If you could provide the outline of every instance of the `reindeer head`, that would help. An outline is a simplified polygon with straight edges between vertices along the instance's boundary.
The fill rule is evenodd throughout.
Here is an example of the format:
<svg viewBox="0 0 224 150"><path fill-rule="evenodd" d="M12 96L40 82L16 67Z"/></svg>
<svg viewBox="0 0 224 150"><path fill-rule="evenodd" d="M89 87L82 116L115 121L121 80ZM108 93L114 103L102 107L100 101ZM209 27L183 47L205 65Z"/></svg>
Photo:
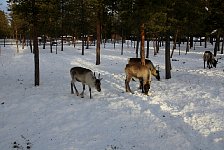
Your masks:
<svg viewBox="0 0 224 150"><path fill-rule="evenodd" d="M159 82L160 80L160 76L159 65L155 66L159 69L156 70L156 78Z"/></svg>
<svg viewBox="0 0 224 150"><path fill-rule="evenodd" d="M213 59L212 63L215 68L216 68L216 65L221 62L218 62L219 59L223 59L221 57L219 58L216 59L218 60Z"/></svg>
<svg viewBox="0 0 224 150"><path fill-rule="evenodd" d="M216 59L212 59L212 63L213 67L217 68L216 67L218 62L219 57L216 61Z"/></svg>
<svg viewBox="0 0 224 150"><path fill-rule="evenodd" d="M95 75L95 71L94 73L94 77L96 78L95 80L95 87L98 92L101 92L101 80L104 78L100 78L100 74L98 74L98 79L97 79Z"/></svg>
<svg viewBox="0 0 224 150"><path fill-rule="evenodd" d="M156 78L159 82L160 80L160 75L159 70L156 70L157 76L156 74Z"/></svg>
<svg viewBox="0 0 224 150"><path fill-rule="evenodd" d="M215 57L213 60L212 58L212 64L216 69L217 64L221 62L218 62L219 59L222 59L221 57L219 58L218 57L216 61Z"/></svg>

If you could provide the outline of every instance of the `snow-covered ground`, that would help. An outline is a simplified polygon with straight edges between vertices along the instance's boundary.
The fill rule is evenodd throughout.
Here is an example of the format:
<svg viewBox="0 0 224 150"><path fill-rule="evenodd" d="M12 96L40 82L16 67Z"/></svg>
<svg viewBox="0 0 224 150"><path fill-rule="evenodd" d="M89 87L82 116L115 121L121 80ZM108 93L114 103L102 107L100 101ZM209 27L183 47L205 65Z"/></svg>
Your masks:
<svg viewBox="0 0 224 150"><path fill-rule="evenodd" d="M124 68L128 57L135 57L135 51L133 47L124 45L124 55L120 55L121 53L120 49L121 45L117 44L114 50L113 44L107 43L105 48L101 47L101 65L95 65L95 47L90 47L90 49L85 49L85 55L81 55L81 46L79 45L75 48L72 46L65 46L63 51L58 50L58 54L50 53L49 47L44 50L40 46L40 86L34 87L34 61L33 55L27 47L24 51L20 47L20 52L16 54L16 48L12 46L1 47L0 64L0 150L7 150L13 149L20 150L30 149L35 150L153 150L224 150L224 56L218 53L219 63L216 68L208 69L204 69L202 57L204 51L214 49L211 45L206 49L201 46L196 45L196 50L192 50L185 56L185 45L181 45L181 54L176 50L173 57L172 66L171 79L165 79L164 47L161 48L158 55L153 56L152 46L150 52L150 58L154 64L160 66L161 82L152 77L152 82L149 96L144 96L138 88L138 82L131 81L130 85L135 94L126 93L124 87L124 79L125 79ZM92 92L93 99L89 99L89 92L87 87L85 93L85 98L81 98L70 93L70 76L69 72L70 68L76 66L82 66L101 74L102 79L102 91L98 92L93 89ZM82 86L78 82L78 88L81 92Z"/></svg>

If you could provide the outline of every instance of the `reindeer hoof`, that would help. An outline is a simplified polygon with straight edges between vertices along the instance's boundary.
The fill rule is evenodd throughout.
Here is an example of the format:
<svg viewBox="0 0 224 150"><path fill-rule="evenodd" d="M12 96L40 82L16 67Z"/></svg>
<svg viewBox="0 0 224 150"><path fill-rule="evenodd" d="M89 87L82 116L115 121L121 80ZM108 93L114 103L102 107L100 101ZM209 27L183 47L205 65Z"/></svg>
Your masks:
<svg viewBox="0 0 224 150"><path fill-rule="evenodd" d="M133 92L129 90L126 90L127 93L129 93L129 92L133 94Z"/></svg>
<svg viewBox="0 0 224 150"><path fill-rule="evenodd" d="M80 96L82 98L84 98L84 93L81 93Z"/></svg>
<svg viewBox="0 0 224 150"><path fill-rule="evenodd" d="M128 91L132 94L134 94L134 92L132 91Z"/></svg>

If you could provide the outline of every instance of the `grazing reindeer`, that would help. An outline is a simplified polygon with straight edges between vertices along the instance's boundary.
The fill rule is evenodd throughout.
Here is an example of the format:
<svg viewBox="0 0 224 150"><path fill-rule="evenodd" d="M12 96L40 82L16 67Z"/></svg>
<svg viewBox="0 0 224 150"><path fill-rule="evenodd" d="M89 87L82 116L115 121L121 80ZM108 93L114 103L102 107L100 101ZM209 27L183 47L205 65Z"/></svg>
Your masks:
<svg viewBox="0 0 224 150"><path fill-rule="evenodd" d="M70 74L72 79L71 82L71 93L74 94L73 87L75 88L76 94L78 97L79 95L79 93L75 85L75 83L76 81L81 82L83 86L83 90L81 94L80 93L82 99L83 98L84 98L85 83L86 84L89 86L90 98L90 99L92 98L91 93L91 87L95 87L95 88L99 93L101 90L101 82L102 78L100 78L100 73L97 80L96 76L95 78L95 73L94 73L90 70L85 68L79 67L74 67L70 69Z"/></svg>
<svg viewBox="0 0 224 150"><path fill-rule="evenodd" d="M145 93L147 95L150 88L151 80L151 72L148 68L147 66L143 65L139 64L141 63L137 63L135 64L127 64L125 68L126 77L125 82L125 86L126 92L130 92L133 93L130 88L129 83L132 78L133 77L138 78L140 81L141 85L142 93Z"/></svg>
<svg viewBox="0 0 224 150"><path fill-rule="evenodd" d="M209 69L212 68L213 65L216 69L217 62L218 64L218 58L216 61L213 54L211 54L213 53L209 51L205 51L203 56L204 64L204 70L205 68L205 63L207 60L207 66Z"/></svg>
<svg viewBox="0 0 224 150"><path fill-rule="evenodd" d="M160 77L159 70L156 70L156 69L151 61L147 59L145 59L145 64L147 68L148 66L148 68L151 72L152 75L155 76L156 79L159 80L160 80ZM141 58L129 58L128 60L128 64L133 64L140 63L141 65Z"/></svg>

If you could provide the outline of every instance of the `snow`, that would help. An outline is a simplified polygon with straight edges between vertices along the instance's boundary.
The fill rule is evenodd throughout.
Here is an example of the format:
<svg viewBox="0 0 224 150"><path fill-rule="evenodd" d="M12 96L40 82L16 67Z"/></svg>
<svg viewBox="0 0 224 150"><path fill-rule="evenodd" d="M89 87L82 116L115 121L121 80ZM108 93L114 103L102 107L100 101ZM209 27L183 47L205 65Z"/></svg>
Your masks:
<svg viewBox="0 0 224 150"><path fill-rule="evenodd" d="M63 52L58 46L58 53L50 53L49 46L44 50L40 45L40 86L34 87L34 60L33 55L27 47L22 51L21 46L17 54L15 46L1 46L0 63L0 140L0 150L16 149L18 150L27 149L38 150L42 149L47 150L153 150L224 150L224 79L224 63L223 55L218 53L219 63L216 68L208 69L203 69L203 64L202 55L205 50L212 50L213 46L209 45L206 49L201 46L197 43L196 50L192 50L185 56L185 45L181 45L181 51L175 50L173 57L172 66L171 79L165 79L165 66L164 47L161 47L159 53L153 57L153 48L150 46L150 58L154 64L160 66L161 82L152 77L152 82L149 96L143 95L138 88L138 82L131 81L130 86L135 93L125 93L124 84L125 77L124 70L128 57L135 57L135 51L133 47L124 45L124 55L120 55L121 44L116 44L116 49L113 48L113 44L107 43L105 48L101 44L101 65L95 65L95 47L91 45L90 49L85 49L85 55L81 55L81 44L76 47L65 45ZM70 79L69 69L75 66L82 66L101 74L102 80L102 91L98 92L93 88L92 93L93 99L89 99L89 92L87 87L83 99L70 93ZM77 83L79 93L82 89L81 83Z"/></svg>

